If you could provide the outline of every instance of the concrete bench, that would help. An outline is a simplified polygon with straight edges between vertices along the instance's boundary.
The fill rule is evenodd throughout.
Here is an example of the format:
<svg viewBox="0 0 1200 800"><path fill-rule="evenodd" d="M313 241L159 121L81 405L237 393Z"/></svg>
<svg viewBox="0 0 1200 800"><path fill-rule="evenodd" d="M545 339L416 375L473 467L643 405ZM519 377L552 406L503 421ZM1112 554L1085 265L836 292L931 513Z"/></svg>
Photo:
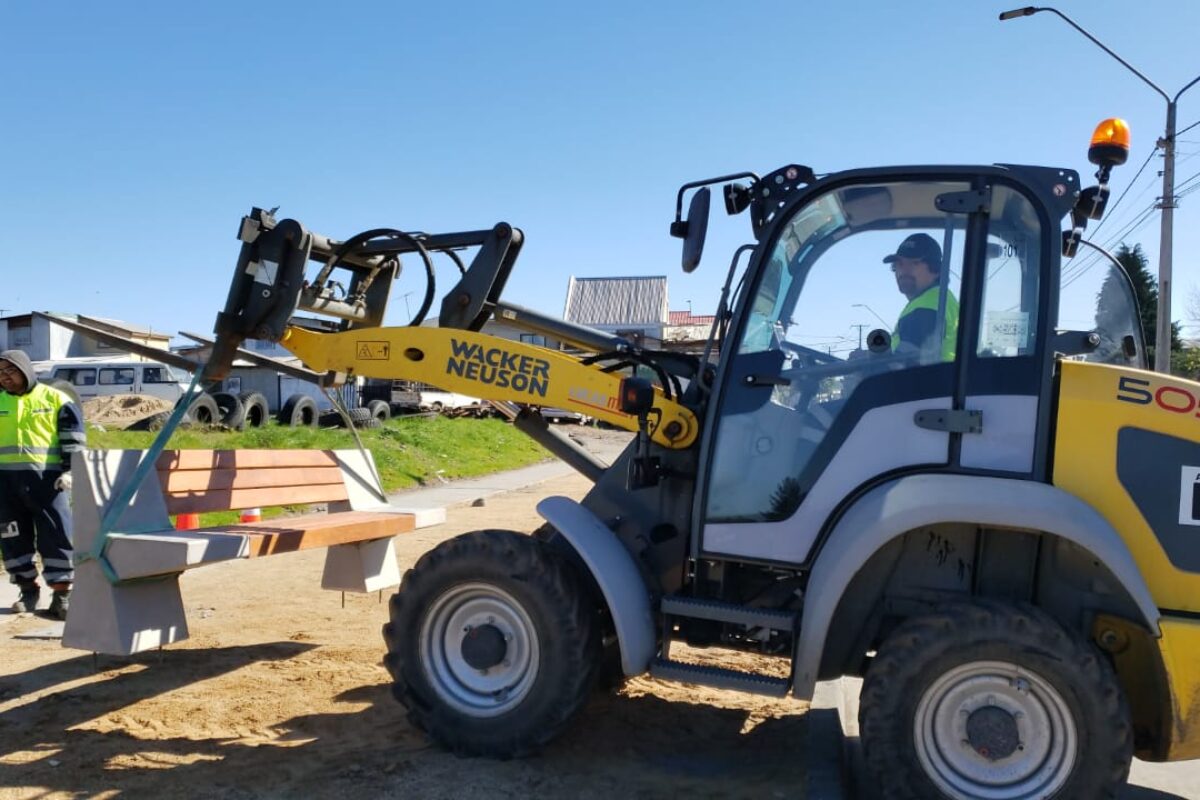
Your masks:
<svg viewBox="0 0 1200 800"><path fill-rule="evenodd" d="M100 535L101 521L135 472L143 451L90 451L73 461L76 583L63 638L63 646L122 656L182 640L189 635L178 582L181 572L211 563L271 555L319 547L328 548L321 587L339 591L374 592L400 583L393 536L445 520L443 510L403 511L390 507L375 476L370 454L354 450L246 450L224 451L188 450L164 451L102 542ZM329 512L181 531L173 529L171 515L265 507L326 503Z"/></svg>

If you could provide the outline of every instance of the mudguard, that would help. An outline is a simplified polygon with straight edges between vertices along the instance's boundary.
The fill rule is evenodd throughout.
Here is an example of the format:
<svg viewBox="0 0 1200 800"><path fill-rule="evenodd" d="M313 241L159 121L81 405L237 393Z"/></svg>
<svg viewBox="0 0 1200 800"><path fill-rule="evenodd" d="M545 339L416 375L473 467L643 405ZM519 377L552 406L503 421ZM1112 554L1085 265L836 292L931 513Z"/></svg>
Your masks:
<svg viewBox="0 0 1200 800"><path fill-rule="evenodd" d="M602 592L614 624L620 650L622 668L625 674L631 676L646 672L656 651L655 624L648 590L633 558L610 529L590 511L568 497L554 496L542 500L537 506L538 513L566 539L580 556Z"/></svg>
<svg viewBox="0 0 1200 800"><path fill-rule="evenodd" d="M794 663L793 694L804 701L812 697L828 630L840 599L856 573L877 550L893 538L915 528L945 522L977 523L981 525L1038 530L1060 536L1091 552L1120 581L1140 611L1144 625L1158 637L1160 613L1126 544L1106 519L1084 501L1051 485L1028 481L961 475L917 475L900 478L872 489L849 508L836 525L814 564L808 586Z"/></svg>

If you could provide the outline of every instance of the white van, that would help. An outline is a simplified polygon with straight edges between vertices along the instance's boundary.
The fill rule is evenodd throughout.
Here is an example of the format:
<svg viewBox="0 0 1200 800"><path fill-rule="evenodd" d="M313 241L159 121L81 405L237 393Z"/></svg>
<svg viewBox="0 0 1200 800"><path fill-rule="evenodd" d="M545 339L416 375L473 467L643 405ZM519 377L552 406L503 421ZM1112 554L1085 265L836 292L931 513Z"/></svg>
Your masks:
<svg viewBox="0 0 1200 800"><path fill-rule="evenodd" d="M123 394L137 394L153 396L173 402L183 395L190 383L190 376L183 370L156 362L142 361L110 361L73 360L57 362L42 374L70 383L83 401L93 397Z"/></svg>

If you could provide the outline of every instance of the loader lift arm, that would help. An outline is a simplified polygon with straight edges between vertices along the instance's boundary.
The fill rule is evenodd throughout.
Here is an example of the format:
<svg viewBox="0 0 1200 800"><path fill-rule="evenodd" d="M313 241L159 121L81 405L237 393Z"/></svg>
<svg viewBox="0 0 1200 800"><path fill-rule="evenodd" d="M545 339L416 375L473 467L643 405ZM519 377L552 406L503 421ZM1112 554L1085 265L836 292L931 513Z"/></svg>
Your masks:
<svg viewBox="0 0 1200 800"><path fill-rule="evenodd" d="M242 220L239 237L243 243L224 310L217 316L215 344L202 378L211 382L223 378L245 338L275 340L301 359L307 368L324 374L323 385L338 385L352 376L415 380L492 401L570 408L628 430L643 430L658 445L673 449L690 447L700 429L696 414L680 402L676 375L694 373L695 365L683 357L669 360L665 369L646 353L618 337L501 303L499 298L523 242L523 232L503 222L489 230L440 234L408 233L392 229L372 229L342 242L308 231L296 220L276 221L270 213L256 208ZM647 414L637 415L621 410L621 377L594 359L580 359L565 353L477 332L493 313L525 328L553 327L557 338L632 363L649 365L661 379ZM401 269L401 255L418 253L429 281L422 308L408 327L382 327L390 285ZM449 255L463 272L458 282L444 297L436 328L419 325L434 296L432 253ZM340 320L339 332L318 333L291 323L297 310ZM478 247L469 268L464 268L456 251ZM323 265L313 279L305 278L310 260ZM350 274L341 282L332 279L338 269Z"/></svg>

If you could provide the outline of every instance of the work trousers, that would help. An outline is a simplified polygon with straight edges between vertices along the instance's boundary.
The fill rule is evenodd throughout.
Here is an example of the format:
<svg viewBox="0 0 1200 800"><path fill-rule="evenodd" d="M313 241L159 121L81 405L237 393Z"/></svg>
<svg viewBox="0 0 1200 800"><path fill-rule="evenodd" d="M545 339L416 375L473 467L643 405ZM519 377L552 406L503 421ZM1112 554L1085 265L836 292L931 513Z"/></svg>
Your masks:
<svg viewBox="0 0 1200 800"><path fill-rule="evenodd" d="M37 568L34 561L35 552L41 556L43 578L47 584L67 584L73 582L72 518L67 494L54 489L54 483L61 473L57 470L37 471L0 471L0 548L3 554L4 566L13 583L28 584L37 580Z"/></svg>

